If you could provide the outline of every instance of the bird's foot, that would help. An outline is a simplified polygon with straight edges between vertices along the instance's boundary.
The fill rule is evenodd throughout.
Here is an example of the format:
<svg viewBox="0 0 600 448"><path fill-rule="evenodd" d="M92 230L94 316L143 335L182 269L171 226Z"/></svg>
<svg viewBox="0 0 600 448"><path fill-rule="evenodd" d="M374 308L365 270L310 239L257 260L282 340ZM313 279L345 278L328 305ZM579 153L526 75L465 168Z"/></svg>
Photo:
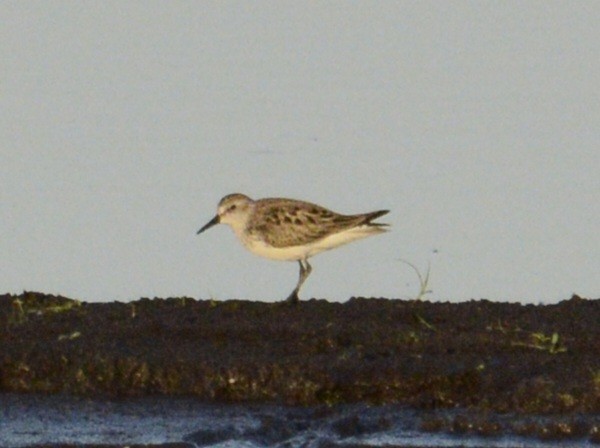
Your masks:
<svg viewBox="0 0 600 448"><path fill-rule="evenodd" d="M293 304L297 304L299 301L298 293L297 291L293 291L285 300L286 303Z"/></svg>

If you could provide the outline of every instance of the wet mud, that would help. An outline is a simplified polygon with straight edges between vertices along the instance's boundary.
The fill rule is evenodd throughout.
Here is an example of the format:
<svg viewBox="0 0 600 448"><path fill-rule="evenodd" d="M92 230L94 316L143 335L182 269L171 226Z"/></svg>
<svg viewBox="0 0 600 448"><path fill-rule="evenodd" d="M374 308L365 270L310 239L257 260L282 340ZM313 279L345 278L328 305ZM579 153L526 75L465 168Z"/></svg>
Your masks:
<svg viewBox="0 0 600 448"><path fill-rule="evenodd" d="M191 397L210 403L265 403L306 406L363 403L373 405L392 404L420 410L463 409L477 412L423 420L421 430L494 436L506 430L506 424L486 415L557 415L562 418L542 425L539 419L510 431L558 440L573 434L598 443L598 427L574 417L600 413L600 299L586 299L575 296L553 305L528 305L477 300L459 303L353 298L342 304L319 300L303 301L295 305L234 300L225 301L197 300L186 297L105 303L87 303L58 296L29 292L18 295L0 295L0 392L67 394L92 397L115 398L148 396Z"/></svg>
<svg viewBox="0 0 600 448"><path fill-rule="evenodd" d="M116 400L92 399L72 396L29 394L0 394L0 409L5 409L0 437L0 446L5 448L42 447L47 448L112 446L116 447L147 446L167 448L229 447L332 448L367 447L405 448L442 446L448 448L466 447L507 448L592 448L599 443L600 416L547 416L519 415L512 413L491 415L465 409L417 410L400 405L373 406L365 404L318 405L307 407L260 404L226 404L202 403L193 398L143 397Z"/></svg>

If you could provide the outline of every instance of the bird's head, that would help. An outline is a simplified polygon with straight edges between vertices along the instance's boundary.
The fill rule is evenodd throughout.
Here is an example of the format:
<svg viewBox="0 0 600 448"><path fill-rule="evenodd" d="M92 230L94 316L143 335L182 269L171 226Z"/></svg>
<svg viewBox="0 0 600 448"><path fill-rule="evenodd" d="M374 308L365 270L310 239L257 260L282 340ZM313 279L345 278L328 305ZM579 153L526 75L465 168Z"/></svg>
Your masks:
<svg viewBox="0 0 600 448"><path fill-rule="evenodd" d="M245 224L250 208L254 202L249 197L239 193L234 193L223 197L218 204L217 215L199 230L196 234L199 234L213 226L220 223L231 225L233 227Z"/></svg>

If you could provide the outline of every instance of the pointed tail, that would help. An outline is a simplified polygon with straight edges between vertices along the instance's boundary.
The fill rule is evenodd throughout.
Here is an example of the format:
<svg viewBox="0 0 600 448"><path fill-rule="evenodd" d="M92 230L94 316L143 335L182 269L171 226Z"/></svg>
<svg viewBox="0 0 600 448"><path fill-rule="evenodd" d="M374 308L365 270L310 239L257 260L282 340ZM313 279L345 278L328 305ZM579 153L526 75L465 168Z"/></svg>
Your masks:
<svg viewBox="0 0 600 448"><path fill-rule="evenodd" d="M388 227L389 225L390 224L371 222L374 220L390 212L388 211L390 210L380 210L375 212L367 213L365 216L363 223L364 224L371 226L378 227Z"/></svg>

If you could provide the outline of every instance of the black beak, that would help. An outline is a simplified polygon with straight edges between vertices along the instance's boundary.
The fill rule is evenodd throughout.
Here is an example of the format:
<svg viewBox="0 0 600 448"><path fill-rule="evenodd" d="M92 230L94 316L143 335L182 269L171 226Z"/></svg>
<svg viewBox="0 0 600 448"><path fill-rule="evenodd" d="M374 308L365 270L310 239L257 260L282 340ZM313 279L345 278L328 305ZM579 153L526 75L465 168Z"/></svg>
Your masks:
<svg viewBox="0 0 600 448"><path fill-rule="evenodd" d="M219 215L217 215L212 219L197 232L197 234L199 234L213 226L218 224L220 223L220 219Z"/></svg>

